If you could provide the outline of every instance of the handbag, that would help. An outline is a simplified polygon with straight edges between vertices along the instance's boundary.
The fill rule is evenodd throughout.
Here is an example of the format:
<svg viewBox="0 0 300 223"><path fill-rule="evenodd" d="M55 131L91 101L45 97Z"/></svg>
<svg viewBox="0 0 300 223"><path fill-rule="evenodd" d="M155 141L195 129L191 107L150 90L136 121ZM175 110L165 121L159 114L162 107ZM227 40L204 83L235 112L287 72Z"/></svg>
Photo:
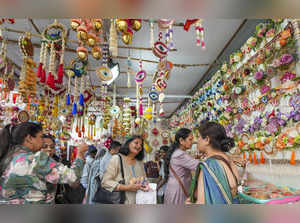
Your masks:
<svg viewBox="0 0 300 223"><path fill-rule="evenodd" d="M186 197L189 197L189 195L187 191L182 182L172 167L170 165L170 169L173 174L177 180L181 187Z"/></svg>
<svg viewBox="0 0 300 223"><path fill-rule="evenodd" d="M115 191L111 192L107 190L101 186L101 181L99 177L97 177L99 187L93 199L93 202L97 203L106 204L124 204L125 202L126 197L125 195L125 191ZM122 179L122 180L118 182L121 184L125 184L124 172L122 159L120 155L118 155L120 159L120 163Z"/></svg>

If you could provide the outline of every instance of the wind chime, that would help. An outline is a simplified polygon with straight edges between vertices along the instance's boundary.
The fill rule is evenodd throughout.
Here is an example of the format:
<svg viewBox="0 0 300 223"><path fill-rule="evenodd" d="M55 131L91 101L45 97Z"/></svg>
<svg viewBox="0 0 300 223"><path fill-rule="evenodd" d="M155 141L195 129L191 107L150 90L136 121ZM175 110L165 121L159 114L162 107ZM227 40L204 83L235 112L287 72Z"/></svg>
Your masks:
<svg viewBox="0 0 300 223"><path fill-rule="evenodd" d="M42 36L43 36L41 47L40 56L40 60L37 72L37 77L40 78L40 82L43 86L47 86L47 88L50 92L54 94L58 94L62 90L63 86L64 66L64 53L65 49L66 29L61 23L60 25L56 19L55 22L47 27L43 32ZM47 58L50 47L50 55L48 69L48 76L46 71L47 63ZM56 62L59 58L59 63L58 68L56 74Z"/></svg>

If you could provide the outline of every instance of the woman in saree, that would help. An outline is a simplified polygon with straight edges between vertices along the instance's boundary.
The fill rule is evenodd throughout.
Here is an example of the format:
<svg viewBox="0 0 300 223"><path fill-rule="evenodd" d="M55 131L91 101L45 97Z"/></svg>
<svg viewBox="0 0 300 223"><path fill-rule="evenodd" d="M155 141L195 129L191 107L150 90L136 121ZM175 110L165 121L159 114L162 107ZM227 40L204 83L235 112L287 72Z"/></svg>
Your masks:
<svg viewBox="0 0 300 223"><path fill-rule="evenodd" d="M206 157L205 161L200 162L196 170L196 173L190 188L190 198L185 202L188 204L194 203L199 204L229 204L236 203L234 198L237 193L237 189L239 180L238 171L233 162L227 154L234 145L234 140L226 135L226 132L223 126L214 122L205 122L200 125L199 130L200 135L197 143L197 147L200 152L206 153Z"/></svg>

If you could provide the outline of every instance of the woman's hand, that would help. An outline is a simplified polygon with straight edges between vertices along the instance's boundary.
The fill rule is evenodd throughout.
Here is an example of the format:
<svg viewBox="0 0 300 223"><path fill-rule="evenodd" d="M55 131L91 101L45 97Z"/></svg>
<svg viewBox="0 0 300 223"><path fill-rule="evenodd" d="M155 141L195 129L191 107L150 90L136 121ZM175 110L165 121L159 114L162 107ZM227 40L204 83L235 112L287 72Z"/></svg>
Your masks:
<svg viewBox="0 0 300 223"><path fill-rule="evenodd" d="M127 191L133 192L137 192L137 191L142 189L142 185L140 184L130 184L128 185L127 186Z"/></svg>
<svg viewBox="0 0 300 223"><path fill-rule="evenodd" d="M193 204L190 199L189 197L185 202L185 204L190 205L188 204Z"/></svg>
<svg viewBox="0 0 300 223"><path fill-rule="evenodd" d="M84 159L84 155L87 150L88 152L88 145L84 143L80 145L79 145L78 149L77 158Z"/></svg>

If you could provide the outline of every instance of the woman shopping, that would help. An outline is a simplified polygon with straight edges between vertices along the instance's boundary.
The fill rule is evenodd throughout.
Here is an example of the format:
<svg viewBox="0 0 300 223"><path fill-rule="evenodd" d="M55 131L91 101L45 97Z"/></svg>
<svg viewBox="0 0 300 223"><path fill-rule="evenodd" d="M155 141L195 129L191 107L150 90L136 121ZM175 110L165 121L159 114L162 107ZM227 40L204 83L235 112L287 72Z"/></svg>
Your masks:
<svg viewBox="0 0 300 223"><path fill-rule="evenodd" d="M200 135L198 141L197 147L199 151L206 153L206 160L200 163L197 168L196 175L193 180L191 188L191 195L187 202L187 203L208 204L230 204L234 203L234 197L237 193L237 188L239 180L238 171L234 164L226 153L234 146L234 140L226 135L226 132L223 126L214 122L204 122L199 128Z"/></svg>
<svg viewBox="0 0 300 223"><path fill-rule="evenodd" d="M193 143L193 135L190 129L182 128L176 132L175 141L171 147L168 151L165 158L164 168L165 174L165 179L167 183L164 198L164 204L185 204L185 202L188 197L188 191L192 180L191 171L196 170L196 169L200 161L193 158L185 152L187 150L191 148Z"/></svg>
<svg viewBox="0 0 300 223"><path fill-rule="evenodd" d="M87 144L79 146L78 153L72 167L68 168L52 159L47 153L40 151L43 146L44 141L42 127L41 125L29 122L25 122L15 126L9 125L0 131L0 139L1 143L0 148L0 156L1 186L0 190L2 198L6 203L13 204L54 204L54 196L52 196L52 191L48 191L47 187L47 183L56 184L60 183L61 184L66 183L71 184L77 181L81 176L84 163L84 154L88 148Z"/></svg>
<svg viewBox="0 0 300 223"><path fill-rule="evenodd" d="M120 151L120 155L114 155L110 160L108 164L102 180L102 187L107 190L111 192L116 191L121 191L125 192L125 204L136 204L136 192L139 190L148 190L147 186L143 184L142 179L145 179L146 175L143 162L144 157L144 153L143 140L140 136L134 136L127 140L125 144L121 147ZM123 166L123 171L124 175L125 183L120 183L123 179L122 180L121 166Z"/></svg>

